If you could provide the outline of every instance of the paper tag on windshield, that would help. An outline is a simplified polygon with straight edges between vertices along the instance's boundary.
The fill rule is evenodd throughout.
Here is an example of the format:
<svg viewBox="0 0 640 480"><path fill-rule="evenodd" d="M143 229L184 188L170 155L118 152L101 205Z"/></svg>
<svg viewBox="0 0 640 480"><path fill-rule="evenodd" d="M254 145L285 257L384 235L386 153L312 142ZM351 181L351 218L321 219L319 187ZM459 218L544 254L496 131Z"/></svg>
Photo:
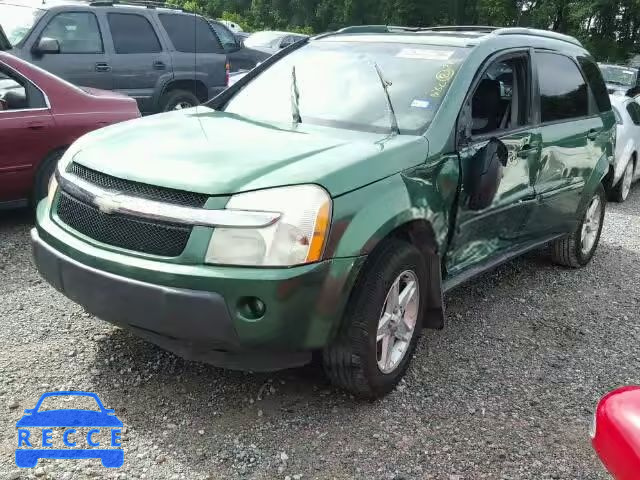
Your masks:
<svg viewBox="0 0 640 480"><path fill-rule="evenodd" d="M411 103L411 107L418 108L428 109L431 105L430 101L421 99L416 99Z"/></svg>
<svg viewBox="0 0 640 480"><path fill-rule="evenodd" d="M434 50L430 49L408 48L404 48L396 54L396 57L401 58L431 60L444 61L449 59L454 53L454 51L448 50Z"/></svg>

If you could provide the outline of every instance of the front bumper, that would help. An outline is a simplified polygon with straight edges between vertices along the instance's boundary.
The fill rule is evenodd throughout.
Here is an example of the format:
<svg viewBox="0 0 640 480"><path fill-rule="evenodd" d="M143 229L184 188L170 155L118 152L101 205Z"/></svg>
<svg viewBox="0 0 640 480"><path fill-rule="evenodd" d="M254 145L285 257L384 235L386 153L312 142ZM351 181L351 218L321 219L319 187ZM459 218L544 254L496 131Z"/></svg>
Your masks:
<svg viewBox="0 0 640 480"><path fill-rule="evenodd" d="M260 269L174 264L112 252L87 243L61 228L48 217L48 210L41 205L38 212L38 226L31 231L35 263L42 276L58 290L96 316L111 323L130 329L137 335L187 359L201 361L228 368L259 371L276 370L308 363L312 350L321 348L331 341L338 326L351 289L364 258L335 259L311 265L286 269ZM266 306L266 313L259 319L246 319L238 306L244 297L258 297Z"/></svg>

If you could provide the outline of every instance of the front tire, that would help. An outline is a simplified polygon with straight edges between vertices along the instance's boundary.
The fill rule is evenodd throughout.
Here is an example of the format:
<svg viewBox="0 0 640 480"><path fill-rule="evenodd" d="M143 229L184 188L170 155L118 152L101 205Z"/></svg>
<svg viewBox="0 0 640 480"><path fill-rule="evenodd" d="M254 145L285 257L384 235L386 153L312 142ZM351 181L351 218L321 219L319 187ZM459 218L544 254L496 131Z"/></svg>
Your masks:
<svg viewBox="0 0 640 480"><path fill-rule="evenodd" d="M162 111L167 112L175 110L180 110L197 106L201 103L195 94L185 90L171 90L163 95L160 102Z"/></svg>
<svg viewBox="0 0 640 480"><path fill-rule="evenodd" d="M588 264L594 255L598 245L604 221L606 202L606 197L604 188L600 183L598 187L591 198L576 230L566 237L554 242L552 246L552 258L555 263L564 266L574 268L579 268Z"/></svg>
<svg viewBox="0 0 640 480"><path fill-rule="evenodd" d="M627 198L630 192L631 186L633 180L634 172L634 158L632 157L628 162L622 177L619 181L617 185L612 189L610 197L612 201L619 203L623 203Z"/></svg>
<svg viewBox="0 0 640 480"><path fill-rule="evenodd" d="M350 392L359 397L372 399L380 397L391 391L404 375L414 352L422 327L422 313L426 299L426 289L425 280L428 276L424 257L415 246L402 240L393 239L385 241L370 257L360 276L347 306L340 331L333 343L323 351L323 360L325 372L333 384Z"/></svg>

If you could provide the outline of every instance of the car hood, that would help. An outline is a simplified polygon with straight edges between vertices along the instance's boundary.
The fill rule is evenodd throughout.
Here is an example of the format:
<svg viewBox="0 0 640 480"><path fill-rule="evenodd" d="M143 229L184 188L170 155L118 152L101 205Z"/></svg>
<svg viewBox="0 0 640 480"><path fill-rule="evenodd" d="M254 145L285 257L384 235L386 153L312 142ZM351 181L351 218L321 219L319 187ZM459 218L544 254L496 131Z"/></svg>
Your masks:
<svg viewBox="0 0 640 480"><path fill-rule="evenodd" d="M24 415L16 424L17 427L122 427L123 423L114 415L110 415L96 411L84 410L48 410L50 411L39 412L34 414Z"/></svg>
<svg viewBox="0 0 640 480"><path fill-rule="evenodd" d="M224 195L276 186L309 183L321 184L334 196L373 182L425 161L428 153L428 141L422 136L393 136L335 129L302 124L295 128L290 125L257 122L244 117L212 110L206 107L157 115L105 128L89 134L80 140L72 160L90 168L114 176L148 184L212 195Z"/></svg>

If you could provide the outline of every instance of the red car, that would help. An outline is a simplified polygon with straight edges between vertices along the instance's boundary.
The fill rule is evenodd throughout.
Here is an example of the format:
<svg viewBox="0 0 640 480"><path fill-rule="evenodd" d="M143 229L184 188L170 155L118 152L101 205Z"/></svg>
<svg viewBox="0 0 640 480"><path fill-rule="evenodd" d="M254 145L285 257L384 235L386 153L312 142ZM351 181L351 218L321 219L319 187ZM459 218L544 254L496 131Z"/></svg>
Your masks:
<svg viewBox="0 0 640 480"><path fill-rule="evenodd" d="M0 27L0 208L34 205L46 195L49 180L57 162L68 146L85 133L115 123L139 117L140 113L135 100L112 92L78 88L50 74L3 51L3 35Z"/></svg>
<svg viewBox="0 0 640 480"><path fill-rule="evenodd" d="M592 445L607 469L615 480L638 480L640 476L640 386L626 386L609 393L602 398L596 408L591 431Z"/></svg>

